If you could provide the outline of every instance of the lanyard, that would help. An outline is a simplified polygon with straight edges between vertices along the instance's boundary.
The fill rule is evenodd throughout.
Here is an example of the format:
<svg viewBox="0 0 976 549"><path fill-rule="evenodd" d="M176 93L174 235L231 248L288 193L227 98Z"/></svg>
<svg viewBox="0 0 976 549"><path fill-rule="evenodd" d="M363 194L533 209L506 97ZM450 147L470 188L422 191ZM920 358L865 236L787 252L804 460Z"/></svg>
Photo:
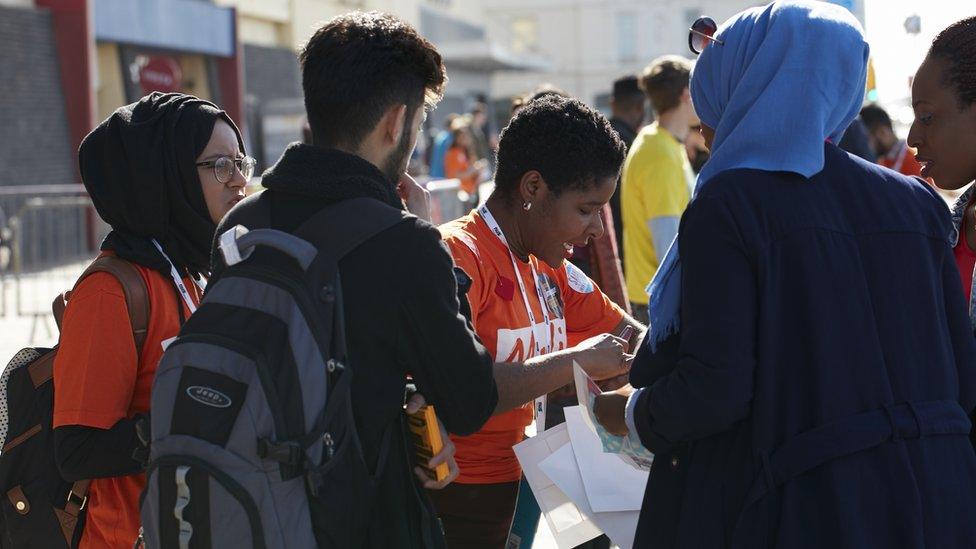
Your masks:
<svg viewBox="0 0 976 549"><path fill-rule="evenodd" d="M505 246L508 251L530 323L530 331L535 344L535 356L541 356L552 352L554 345L550 324L550 320L545 299L538 286L538 277L531 258L529 262L533 283L543 316L548 346L544 349L535 329L536 325L535 317L519 270L514 256L500 227L486 205L482 205L479 209L479 213L491 230ZM539 430L545 430L547 410L547 395L543 395L535 399L533 412L535 416L537 425Z"/></svg>
<svg viewBox="0 0 976 549"><path fill-rule="evenodd" d="M512 264L530 323L535 345L536 356L551 353L553 349L553 340L550 330L550 319L547 309L546 300L538 286L538 275L531 260L529 261L534 289L539 300L548 341L548 346L544 349L540 339L535 332L536 320L520 273L514 256L509 247L506 239L497 222L486 206L482 205L479 209L479 213L493 233L498 237L508 250Z"/></svg>
<svg viewBox="0 0 976 549"><path fill-rule="evenodd" d="M152 242L157 249L170 266L170 274L183 300L191 314L196 313L196 307L183 281L173 263L165 253L159 243L154 238ZM194 284L203 292L203 285L194 279Z"/></svg>

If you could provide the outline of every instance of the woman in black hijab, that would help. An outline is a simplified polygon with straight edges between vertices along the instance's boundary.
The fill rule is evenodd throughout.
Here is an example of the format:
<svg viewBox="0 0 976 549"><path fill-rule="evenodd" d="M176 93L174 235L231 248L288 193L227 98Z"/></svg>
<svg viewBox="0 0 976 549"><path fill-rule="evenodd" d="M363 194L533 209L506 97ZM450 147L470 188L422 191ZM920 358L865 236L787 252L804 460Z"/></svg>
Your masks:
<svg viewBox="0 0 976 549"><path fill-rule="evenodd" d="M113 229L102 245L102 250L112 250L120 257L169 274L169 265L150 241L156 239L177 268L198 275L206 273L209 263L210 247L216 226L226 209L215 216L204 194L215 185L201 186L210 170L201 170L195 165L211 139L218 122L224 122L233 133L236 143L230 143L242 151L244 147L239 131L228 115L211 103L189 95L175 93L163 94L157 92L118 110L90 134L81 145L79 156L82 178L98 213Z"/></svg>
<svg viewBox="0 0 976 549"><path fill-rule="evenodd" d="M138 498L144 484L142 456L146 451L139 432L149 411L150 393L156 366L168 340L176 336L184 319L195 310L208 269L210 248L217 222L244 194L244 187L253 172L254 160L243 155L244 147L240 132L229 116L213 104L190 95L153 93L136 103L120 108L88 135L79 150L81 176L99 215L113 228L100 247L103 255L114 255L133 264L145 282L148 295L149 321L144 342L137 350L121 284L113 275L101 272L90 275L75 287L65 313L59 350L54 367L55 398L54 415L56 458L65 481L96 479L90 484L86 522L79 547L131 548L140 528Z"/></svg>

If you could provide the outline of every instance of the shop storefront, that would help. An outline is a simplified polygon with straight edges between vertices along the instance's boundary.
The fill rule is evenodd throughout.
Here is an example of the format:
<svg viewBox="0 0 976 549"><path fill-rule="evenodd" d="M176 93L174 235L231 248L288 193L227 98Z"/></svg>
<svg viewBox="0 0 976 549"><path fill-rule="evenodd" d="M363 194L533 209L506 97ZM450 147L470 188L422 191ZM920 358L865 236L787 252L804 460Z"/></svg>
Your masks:
<svg viewBox="0 0 976 549"><path fill-rule="evenodd" d="M59 65L61 93L67 118L71 149L76 150L84 136L99 122L120 106L135 101L150 91L179 91L194 94L215 102L229 113L233 119L243 126L243 74L235 9L195 0L36 0L35 7L49 13Z"/></svg>
<svg viewBox="0 0 976 549"><path fill-rule="evenodd" d="M227 110L241 124L242 84L234 9L192 0L91 0L93 4L94 37L96 42L96 78L97 119L103 119L120 105L134 101L152 91L189 93L214 102Z"/></svg>

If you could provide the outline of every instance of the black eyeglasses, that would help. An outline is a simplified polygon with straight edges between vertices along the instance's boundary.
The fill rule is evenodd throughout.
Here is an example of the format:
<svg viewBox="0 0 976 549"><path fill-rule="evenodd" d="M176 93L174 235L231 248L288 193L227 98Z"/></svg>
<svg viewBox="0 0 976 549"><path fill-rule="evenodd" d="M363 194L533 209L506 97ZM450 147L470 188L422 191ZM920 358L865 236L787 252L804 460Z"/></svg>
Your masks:
<svg viewBox="0 0 976 549"><path fill-rule="evenodd" d="M709 17L704 16L697 19L690 28L689 39L689 46L692 52L697 55L702 53L710 42L714 42L720 45L724 45L723 41L714 37L718 27L714 20Z"/></svg>
<svg viewBox="0 0 976 549"><path fill-rule="evenodd" d="M244 156L236 159L229 156L222 156L213 160L197 163L196 166L201 167L212 167L214 176L220 184L225 184L229 183L234 179L235 169L240 172L246 182L250 180L253 175L256 164L256 160L248 156Z"/></svg>

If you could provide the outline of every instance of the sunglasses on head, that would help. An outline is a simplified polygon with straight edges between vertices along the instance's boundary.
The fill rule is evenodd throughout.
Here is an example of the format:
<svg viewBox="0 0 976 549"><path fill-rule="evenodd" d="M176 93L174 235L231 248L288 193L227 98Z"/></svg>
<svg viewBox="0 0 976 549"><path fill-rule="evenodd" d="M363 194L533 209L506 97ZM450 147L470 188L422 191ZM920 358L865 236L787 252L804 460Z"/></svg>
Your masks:
<svg viewBox="0 0 976 549"><path fill-rule="evenodd" d="M718 27L714 20L709 17L704 16L697 19L690 27L689 40L689 46L692 52L697 55L702 53L710 42L714 42L720 45L724 45L723 41L714 37Z"/></svg>

